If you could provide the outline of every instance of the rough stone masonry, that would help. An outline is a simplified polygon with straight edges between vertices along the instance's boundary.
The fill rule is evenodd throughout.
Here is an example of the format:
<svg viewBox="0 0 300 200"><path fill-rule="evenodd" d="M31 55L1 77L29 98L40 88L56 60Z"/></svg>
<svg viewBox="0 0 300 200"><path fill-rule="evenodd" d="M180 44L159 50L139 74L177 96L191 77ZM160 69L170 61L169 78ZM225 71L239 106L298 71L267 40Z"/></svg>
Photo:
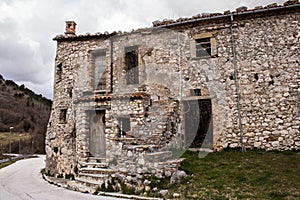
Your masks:
<svg viewBox="0 0 300 200"><path fill-rule="evenodd" d="M153 27L126 32L101 33L81 35L76 35L76 22L66 21L66 34L56 36L57 46L57 53L55 61L55 79L53 104L46 137L46 170L50 175L66 177L74 174L76 182L94 188L102 184L108 184L114 177L139 191L146 187L144 176L153 174L157 177L172 177L181 161L172 154L172 150L188 148L218 150L225 148L259 148L269 150L288 150L300 148L300 75L299 58L300 52L299 1L286 1L283 5L272 4L251 9L241 7L232 12L205 14L174 20L154 21ZM70 187L76 188L75 183L70 183Z"/></svg>

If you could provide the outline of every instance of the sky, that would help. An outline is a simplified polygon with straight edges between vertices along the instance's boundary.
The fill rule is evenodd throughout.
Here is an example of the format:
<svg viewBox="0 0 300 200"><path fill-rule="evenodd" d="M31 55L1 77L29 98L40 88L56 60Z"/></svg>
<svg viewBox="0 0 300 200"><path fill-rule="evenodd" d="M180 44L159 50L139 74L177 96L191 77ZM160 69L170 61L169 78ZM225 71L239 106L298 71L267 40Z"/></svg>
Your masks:
<svg viewBox="0 0 300 200"><path fill-rule="evenodd" d="M14 80L18 85L23 84L35 92L51 99L53 95L54 65L56 50L56 42L52 40L56 35L64 34L65 28L65 21L73 21L77 22L76 33L79 34L94 33L99 32L128 31L139 28L151 27L153 21L167 19L177 19L181 17L190 17L198 14L205 13L222 12L226 10L232 11L241 6L246 6L253 9L255 6L266 5L273 3L283 4L284 0L180 0L0 0L0 74L6 79Z"/></svg>

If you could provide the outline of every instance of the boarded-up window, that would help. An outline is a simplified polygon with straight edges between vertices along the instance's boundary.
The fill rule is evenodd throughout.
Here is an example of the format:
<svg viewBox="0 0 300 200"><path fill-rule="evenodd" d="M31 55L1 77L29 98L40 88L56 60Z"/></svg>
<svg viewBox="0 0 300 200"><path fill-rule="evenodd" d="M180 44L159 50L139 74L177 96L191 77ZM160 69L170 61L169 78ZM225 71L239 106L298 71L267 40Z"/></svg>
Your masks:
<svg viewBox="0 0 300 200"><path fill-rule="evenodd" d="M105 90L106 88L106 54L105 50L96 50L94 51L93 52L94 72L94 89L97 90Z"/></svg>
<svg viewBox="0 0 300 200"><path fill-rule="evenodd" d="M139 83L139 79L138 74L139 74L138 63L138 46L133 46L129 47L125 47L125 62L126 80L126 84L137 84Z"/></svg>
<svg viewBox="0 0 300 200"><path fill-rule="evenodd" d="M196 39L196 57L204 57L211 56L211 44L209 36L208 38L204 38Z"/></svg>

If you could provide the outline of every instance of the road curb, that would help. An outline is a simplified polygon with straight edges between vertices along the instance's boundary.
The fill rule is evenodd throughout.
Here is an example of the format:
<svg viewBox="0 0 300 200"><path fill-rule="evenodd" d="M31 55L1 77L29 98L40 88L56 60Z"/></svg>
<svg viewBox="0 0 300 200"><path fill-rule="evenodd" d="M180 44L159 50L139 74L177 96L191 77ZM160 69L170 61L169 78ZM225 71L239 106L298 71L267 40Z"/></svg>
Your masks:
<svg viewBox="0 0 300 200"><path fill-rule="evenodd" d="M48 178L49 177L44 174L42 174L43 179L47 181L49 183L57 186L60 187L64 188L69 189L67 186L67 185L59 183L56 182Z"/></svg>
<svg viewBox="0 0 300 200"><path fill-rule="evenodd" d="M132 199L141 200L164 200L161 198L146 197L142 196L134 195L130 195L118 193L100 192L96 195L115 197L120 198ZM85 191L81 191L75 190L72 188L67 185L69 184L66 184L58 183L50 179L47 175L43 174L42 175L43 179L49 183L57 186L60 187L70 190L81 192L85 193Z"/></svg>

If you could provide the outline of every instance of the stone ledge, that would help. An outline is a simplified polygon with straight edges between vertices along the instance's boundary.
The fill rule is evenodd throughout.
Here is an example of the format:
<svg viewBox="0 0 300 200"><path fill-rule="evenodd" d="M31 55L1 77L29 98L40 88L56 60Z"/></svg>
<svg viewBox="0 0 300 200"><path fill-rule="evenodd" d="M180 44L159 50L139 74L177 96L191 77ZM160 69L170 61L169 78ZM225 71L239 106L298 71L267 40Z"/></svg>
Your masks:
<svg viewBox="0 0 300 200"><path fill-rule="evenodd" d="M134 195L129 195L117 193L111 193L103 192L99 192L98 196L99 195L110 196L114 197L123 198L131 199L144 200L163 200L162 198L146 197Z"/></svg>
<svg viewBox="0 0 300 200"><path fill-rule="evenodd" d="M180 158L178 159L168 160L163 162L159 162L159 164L164 165L178 165L186 159L184 158Z"/></svg>
<svg viewBox="0 0 300 200"><path fill-rule="evenodd" d="M161 146L157 145L124 145L123 148L127 150L143 151L153 149L159 148Z"/></svg>
<svg viewBox="0 0 300 200"><path fill-rule="evenodd" d="M48 183L53 184L59 187L66 188L68 188L67 185L68 180L64 179L61 179L65 181L57 181L59 180L58 178L50 177L49 177L44 174L42 174L43 179L48 182Z"/></svg>
<svg viewBox="0 0 300 200"><path fill-rule="evenodd" d="M69 183L68 181L67 188L67 189L80 192L85 193L87 193L92 194L95 190L95 189L84 185L78 182L74 181L70 181Z"/></svg>

